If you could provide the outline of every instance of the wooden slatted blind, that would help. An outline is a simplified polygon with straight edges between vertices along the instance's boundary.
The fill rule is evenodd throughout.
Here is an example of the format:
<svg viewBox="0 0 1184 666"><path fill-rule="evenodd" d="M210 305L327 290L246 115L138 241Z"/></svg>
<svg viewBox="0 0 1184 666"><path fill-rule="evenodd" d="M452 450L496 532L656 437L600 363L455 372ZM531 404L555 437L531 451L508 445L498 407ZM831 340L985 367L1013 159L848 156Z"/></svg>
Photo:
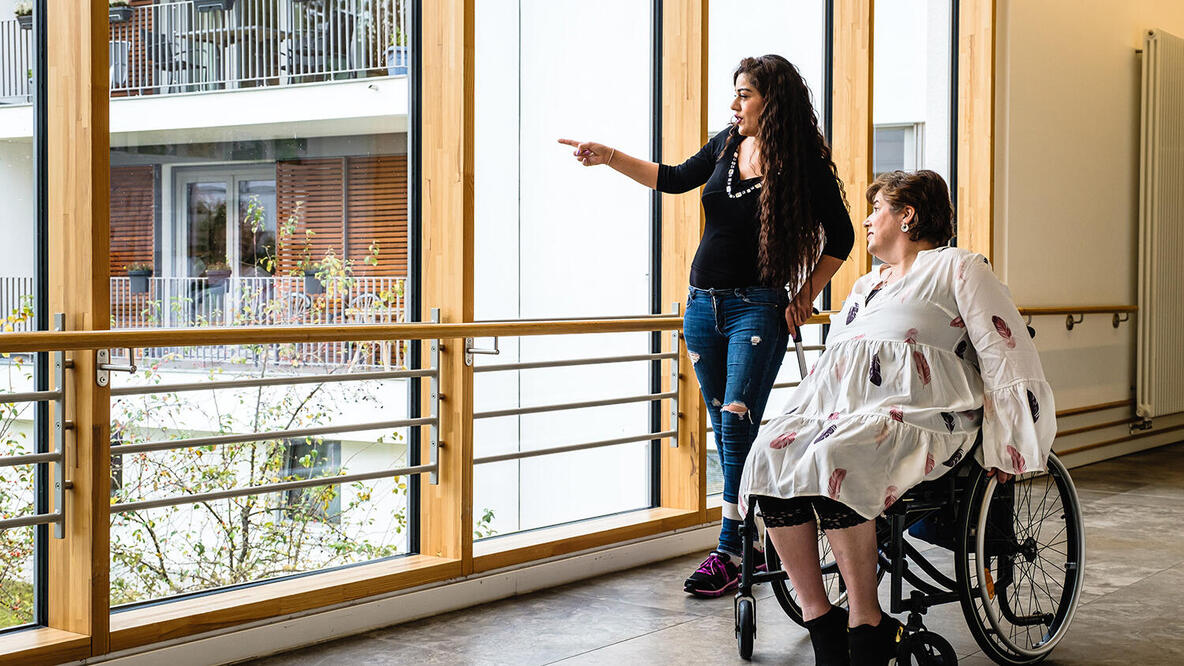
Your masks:
<svg viewBox="0 0 1184 666"><path fill-rule="evenodd" d="M152 263L154 254L155 198L155 172L153 166L110 167L110 275L117 276L126 274L124 266L135 263Z"/></svg>
<svg viewBox="0 0 1184 666"><path fill-rule="evenodd" d="M407 274L408 233L407 220L407 163L405 154L354 158L348 160L347 187L347 225L348 257L355 262L355 275L400 276ZM370 253L371 242L378 245L377 266L368 265L363 261Z"/></svg>
<svg viewBox="0 0 1184 666"><path fill-rule="evenodd" d="M341 258L344 249L343 196L343 160L338 158L278 162L276 166L277 212L277 224L280 230L280 247L276 249L279 274L288 274L297 269L307 246L307 255L314 263L320 261L330 249ZM298 220L292 235L284 235L283 230L289 219ZM313 236L307 237L306 230L312 230Z"/></svg>
<svg viewBox="0 0 1184 666"><path fill-rule="evenodd" d="M283 243L277 254L280 274L288 274L297 268L306 243L306 228L315 232L308 242L308 256L316 263L331 249L340 257L345 256L354 261L354 274L360 276L405 276L407 272L408 237L407 226L407 175L405 154L343 158L331 158L279 162L276 167L277 207L277 222L281 229L289 218L297 215L298 202L302 202L295 230ZM377 267L363 262L369 254L371 243L377 243L379 250Z"/></svg>

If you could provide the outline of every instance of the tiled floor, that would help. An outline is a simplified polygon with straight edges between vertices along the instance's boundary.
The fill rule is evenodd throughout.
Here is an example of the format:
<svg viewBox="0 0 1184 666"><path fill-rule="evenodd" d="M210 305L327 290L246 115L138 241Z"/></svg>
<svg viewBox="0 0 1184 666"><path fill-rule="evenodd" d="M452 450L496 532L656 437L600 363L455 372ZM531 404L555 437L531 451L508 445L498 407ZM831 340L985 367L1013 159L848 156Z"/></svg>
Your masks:
<svg viewBox="0 0 1184 666"><path fill-rule="evenodd" d="M515 598L252 662L256 666L432 663L445 664L713 664L744 663L736 655L731 598L697 601L680 592L681 581L699 561L692 555L523 597ZM1179 614L1184 582L1184 443L1073 470L1087 524L1087 576L1082 601L1068 635L1045 664L1184 664L1184 623ZM782 613L766 586L758 593L758 632L753 663L813 664L808 636ZM989 664L967 631L961 612L953 605L932 610L925 623L953 643L963 665Z"/></svg>

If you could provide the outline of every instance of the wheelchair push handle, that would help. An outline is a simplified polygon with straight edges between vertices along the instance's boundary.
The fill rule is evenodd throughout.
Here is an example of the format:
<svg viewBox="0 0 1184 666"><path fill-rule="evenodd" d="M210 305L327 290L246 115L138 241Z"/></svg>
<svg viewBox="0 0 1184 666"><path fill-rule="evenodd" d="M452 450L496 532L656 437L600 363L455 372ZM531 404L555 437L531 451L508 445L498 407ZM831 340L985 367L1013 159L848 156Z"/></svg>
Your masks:
<svg viewBox="0 0 1184 666"><path fill-rule="evenodd" d="M795 352L799 367L800 376L803 380L807 375L808 369L802 342L801 327L796 327L791 336L794 344ZM819 314L819 310L813 307L813 314Z"/></svg>

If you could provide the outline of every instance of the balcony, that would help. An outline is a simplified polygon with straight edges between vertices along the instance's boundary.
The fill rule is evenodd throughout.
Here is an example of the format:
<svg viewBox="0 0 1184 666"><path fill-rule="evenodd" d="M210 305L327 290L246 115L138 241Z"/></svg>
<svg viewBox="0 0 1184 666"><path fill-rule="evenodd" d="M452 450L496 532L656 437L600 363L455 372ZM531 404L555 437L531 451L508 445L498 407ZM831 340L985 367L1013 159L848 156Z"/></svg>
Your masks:
<svg viewBox="0 0 1184 666"><path fill-rule="evenodd" d="M134 288L130 277L110 277L111 329L178 328L314 325L387 324L406 322L405 277L352 276L321 285L315 278L281 277L152 277ZM151 356L194 365L217 365L260 361L265 357L292 367L351 365L355 367L403 368L406 362L406 344L400 341L366 345L345 342L275 345L251 351L252 358L242 359L243 347L169 347L149 350ZM30 331L34 279L25 277L0 277L0 317L12 331Z"/></svg>
<svg viewBox="0 0 1184 666"><path fill-rule="evenodd" d="M405 75L408 67L407 0L228 0L216 4L206 0L149 3L139 0L122 13L112 11L109 35L109 84L112 97L176 94L287 86L306 83ZM30 101L32 34L15 19L0 21L0 104L26 104Z"/></svg>

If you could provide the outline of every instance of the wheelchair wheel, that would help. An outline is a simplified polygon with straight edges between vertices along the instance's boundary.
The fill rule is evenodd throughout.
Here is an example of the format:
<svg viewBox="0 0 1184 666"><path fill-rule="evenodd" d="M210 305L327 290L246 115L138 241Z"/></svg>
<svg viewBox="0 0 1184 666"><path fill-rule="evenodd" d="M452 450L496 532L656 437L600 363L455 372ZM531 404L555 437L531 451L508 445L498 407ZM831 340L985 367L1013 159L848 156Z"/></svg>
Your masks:
<svg viewBox="0 0 1184 666"><path fill-rule="evenodd" d="M829 541L820 529L818 539L819 555L825 589L832 603L837 606L845 606L847 599L846 587L843 581L836 560L831 552ZM788 616L796 623L804 627L804 619L790 580L786 577L771 582L774 595ZM768 571L780 571L782 562L766 532L764 543L765 560ZM882 577L883 570L879 572Z"/></svg>
<svg viewBox="0 0 1184 666"><path fill-rule="evenodd" d="M1024 475L1006 484L999 484L980 468L972 472L959 523L959 547L955 562L958 593L971 633L985 653L998 664L1034 664L1045 658L1065 635L1075 613L1083 583L1085 550L1083 520L1075 488L1064 465L1053 454L1048 460L1048 471Z"/></svg>
<svg viewBox="0 0 1184 666"><path fill-rule="evenodd" d="M954 666L958 663L956 653L950 643L938 634L927 631L920 631L904 637L898 646L897 655L897 665L902 666Z"/></svg>
<svg viewBox="0 0 1184 666"><path fill-rule="evenodd" d="M753 651L755 628L755 603L752 597L740 597L736 601L735 611L736 635L738 650L740 657L746 660L750 659Z"/></svg>

